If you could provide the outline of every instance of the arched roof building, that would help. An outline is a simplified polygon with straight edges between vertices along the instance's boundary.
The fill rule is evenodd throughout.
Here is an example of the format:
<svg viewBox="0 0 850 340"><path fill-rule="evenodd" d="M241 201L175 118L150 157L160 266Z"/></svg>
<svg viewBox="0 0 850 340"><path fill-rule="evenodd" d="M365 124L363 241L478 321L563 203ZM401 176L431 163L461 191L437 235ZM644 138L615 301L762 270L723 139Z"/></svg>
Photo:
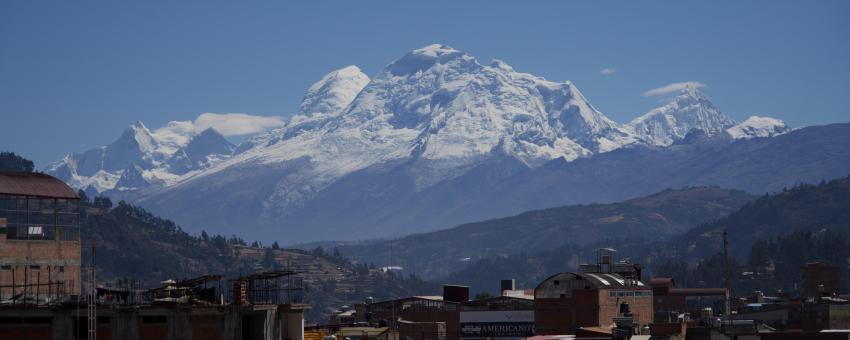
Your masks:
<svg viewBox="0 0 850 340"><path fill-rule="evenodd" d="M636 323L645 325L652 321L652 291L638 279L625 277L615 273L583 272L563 272L551 276L540 283L535 289L535 321L537 334L550 335L575 334L576 329L583 327L608 327L614 324L613 319L619 315L621 303L628 302Z"/></svg>
<svg viewBox="0 0 850 340"><path fill-rule="evenodd" d="M79 198L76 192L62 181L54 177L45 174L24 172L0 172L0 194L5 195L65 199L77 199Z"/></svg>
<svg viewBox="0 0 850 340"><path fill-rule="evenodd" d="M80 293L80 223L79 198L75 191L60 180L46 174L22 172L0 172L0 301L15 299L23 301L51 301L63 295Z"/></svg>

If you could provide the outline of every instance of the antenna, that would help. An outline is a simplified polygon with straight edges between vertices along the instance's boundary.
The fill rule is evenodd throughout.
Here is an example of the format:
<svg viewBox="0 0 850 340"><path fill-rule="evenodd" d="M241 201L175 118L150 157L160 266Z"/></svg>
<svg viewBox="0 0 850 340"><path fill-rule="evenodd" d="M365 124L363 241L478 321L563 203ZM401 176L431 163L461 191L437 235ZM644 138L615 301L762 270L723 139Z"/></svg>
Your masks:
<svg viewBox="0 0 850 340"><path fill-rule="evenodd" d="M396 325L395 306L396 302L392 293L392 289L390 289L391 308L392 318L392 322L390 325L392 330L391 334L395 334ZM393 267L393 242L391 239L389 250L389 264L387 272L392 276L393 275L392 271Z"/></svg>
<svg viewBox="0 0 850 340"><path fill-rule="evenodd" d="M87 309L88 311L88 339L97 339L96 334L97 321L96 310L97 296L95 271L96 273L95 262L95 246L92 246L91 263L89 268L90 272L89 281L89 296Z"/></svg>
<svg viewBox="0 0 850 340"><path fill-rule="evenodd" d="M730 272L728 254L728 238L727 240L728 233L724 228L723 235L723 256L724 278L724 285L726 290L725 305L725 309L724 314L728 316L731 314L731 295Z"/></svg>

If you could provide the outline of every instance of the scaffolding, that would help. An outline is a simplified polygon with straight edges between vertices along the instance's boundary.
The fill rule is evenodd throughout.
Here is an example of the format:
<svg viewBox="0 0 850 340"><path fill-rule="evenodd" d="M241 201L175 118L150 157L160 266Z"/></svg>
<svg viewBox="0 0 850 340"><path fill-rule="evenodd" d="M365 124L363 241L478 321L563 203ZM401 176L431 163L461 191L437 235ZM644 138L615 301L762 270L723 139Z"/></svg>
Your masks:
<svg viewBox="0 0 850 340"><path fill-rule="evenodd" d="M295 276L302 273L289 270L282 271L268 271L242 276L228 280L229 293L230 299L234 304L238 305L283 304L303 303L304 297L303 281Z"/></svg>

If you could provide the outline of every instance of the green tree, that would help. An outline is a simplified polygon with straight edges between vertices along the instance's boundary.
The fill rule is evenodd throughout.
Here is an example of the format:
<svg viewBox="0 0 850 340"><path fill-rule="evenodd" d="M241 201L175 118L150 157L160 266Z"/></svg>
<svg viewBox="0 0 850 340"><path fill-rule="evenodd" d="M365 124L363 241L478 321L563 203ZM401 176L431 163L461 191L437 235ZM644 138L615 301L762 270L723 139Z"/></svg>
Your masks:
<svg viewBox="0 0 850 340"><path fill-rule="evenodd" d="M267 269L270 270L276 270L278 266L278 263L275 257L275 252L276 251L271 248L265 248L264 255L262 262L262 266Z"/></svg>
<svg viewBox="0 0 850 340"><path fill-rule="evenodd" d="M98 196L94 198L94 202L93 203L95 207L107 210L111 209L113 205L112 201L109 198L105 196Z"/></svg>
<svg viewBox="0 0 850 340"><path fill-rule="evenodd" d="M0 152L0 171L19 172L33 172L34 168L34 164L32 161L15 154L14 152Z"/></svg>

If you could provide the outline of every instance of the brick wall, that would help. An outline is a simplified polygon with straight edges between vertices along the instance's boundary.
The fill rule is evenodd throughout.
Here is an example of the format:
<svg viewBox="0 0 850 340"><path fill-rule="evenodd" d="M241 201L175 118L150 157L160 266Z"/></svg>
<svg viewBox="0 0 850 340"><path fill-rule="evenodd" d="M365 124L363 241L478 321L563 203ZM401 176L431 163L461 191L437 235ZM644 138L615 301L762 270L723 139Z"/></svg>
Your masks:
<svg viewBox="0 0 850 340"><path fill-rule="evenodd" d="M577 327L589 327L598 326L598 315L599 309L598 290L592 289L586 289L582 290L573 290L573 297L535 299L535 329L537 334L545 335L564 334L574 334Z"/></svg>
<svg viewBox="0 0 850 340"><path fill-rule="evenodd" d="M50 293L56 294L58 289L64 290L65 294L79 294L80 288L80 243L76 241L26 240L6 240L4 236L0 241L0 285L19 285L41 283L46 285L40 287L28 287L28 294L45 296ZM12 288L0 288L0 296L7 297L13 294ZM51 282L64 281L63 286L45 286ZM16 292L21 294L23 288L16 288Z"/></svg>
<svg viewBox="0 0 850 340"><path fill-rule="evenodd" d="M645 325L652 323L653 319L653 305L652 296L626 297L611 297L608 290L599 290L599 317L598 321L600 326L608 326L614 323L613 318L618 316L621 302L627 302L634 317L634 322L638 324Z"/></svg>

